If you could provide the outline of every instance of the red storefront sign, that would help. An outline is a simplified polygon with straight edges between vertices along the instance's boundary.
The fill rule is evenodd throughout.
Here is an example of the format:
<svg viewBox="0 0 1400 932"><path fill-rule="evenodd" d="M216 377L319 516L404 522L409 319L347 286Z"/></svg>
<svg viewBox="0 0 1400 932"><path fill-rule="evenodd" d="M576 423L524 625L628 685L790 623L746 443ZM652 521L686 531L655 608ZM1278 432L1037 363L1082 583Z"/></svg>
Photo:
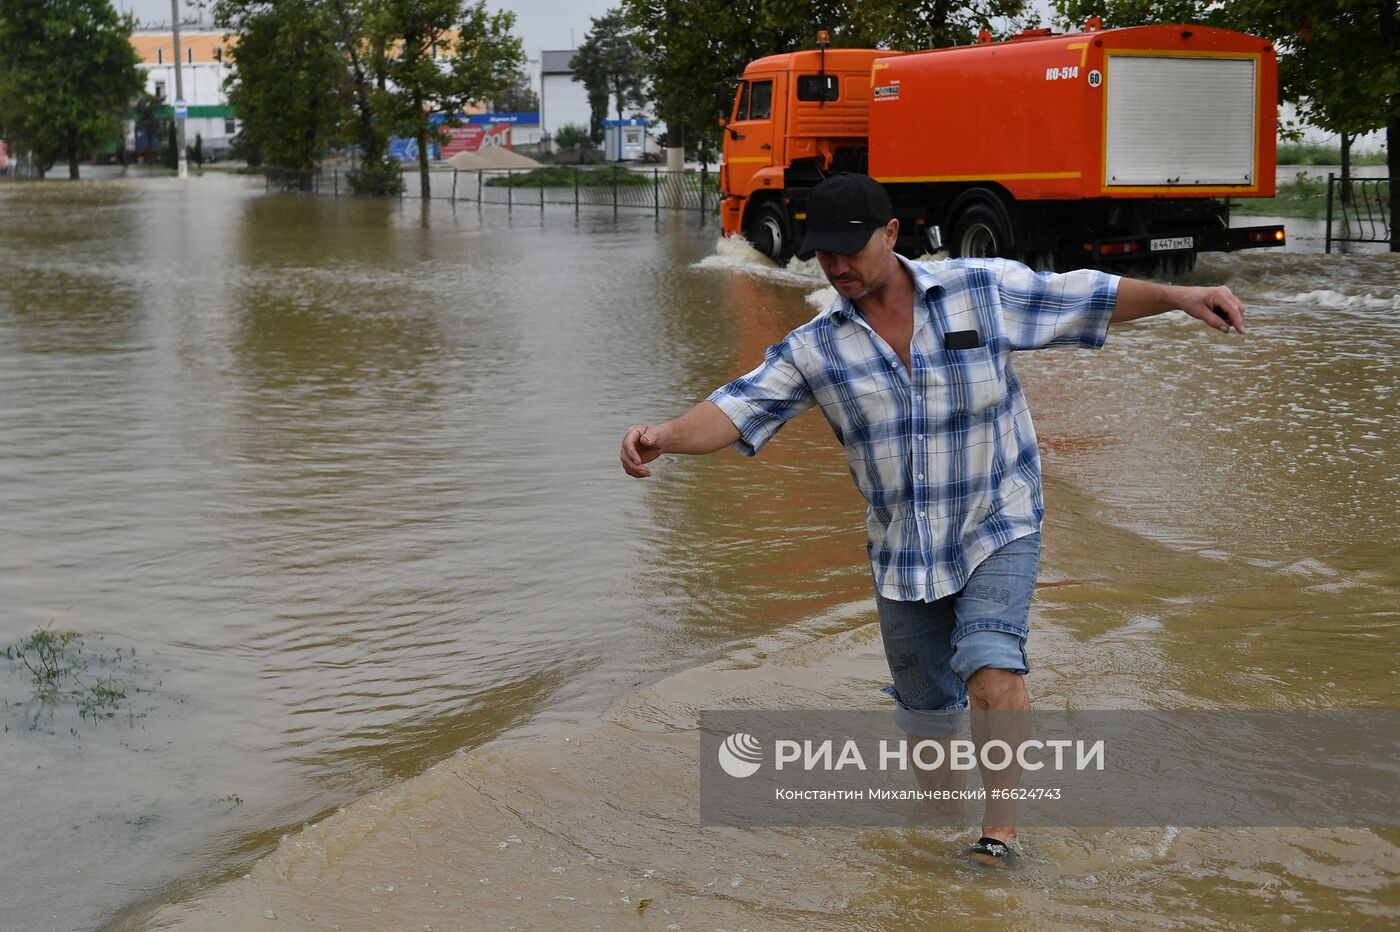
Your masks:
<svg viewBox="0 0 1400 932"><path fill-rule="evenodd" d="M460 127L444 127L445 140L442 145L442 158L447 159L460 152L466 151L475 152L485 148L496 147L511 148L511 128L509 124L494 124L490 125L468 124Z"/></svg>

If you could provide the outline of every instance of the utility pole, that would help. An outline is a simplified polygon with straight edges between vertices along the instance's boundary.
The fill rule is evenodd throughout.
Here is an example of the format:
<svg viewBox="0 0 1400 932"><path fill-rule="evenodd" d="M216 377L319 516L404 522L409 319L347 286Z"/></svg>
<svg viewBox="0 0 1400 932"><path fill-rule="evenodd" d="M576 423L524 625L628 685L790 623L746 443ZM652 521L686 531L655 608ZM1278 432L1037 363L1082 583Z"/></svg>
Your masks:
<svg viewBox="0 0 1400 932"><path fill-rule="evenodd" d="M186 103L183 97L180 31L179 0L172 0L172 24L175 65L175 114L177 130L177 140L178 178L183 179L188 178L188 168L186 156L185 127L187 112Z"/></svg>

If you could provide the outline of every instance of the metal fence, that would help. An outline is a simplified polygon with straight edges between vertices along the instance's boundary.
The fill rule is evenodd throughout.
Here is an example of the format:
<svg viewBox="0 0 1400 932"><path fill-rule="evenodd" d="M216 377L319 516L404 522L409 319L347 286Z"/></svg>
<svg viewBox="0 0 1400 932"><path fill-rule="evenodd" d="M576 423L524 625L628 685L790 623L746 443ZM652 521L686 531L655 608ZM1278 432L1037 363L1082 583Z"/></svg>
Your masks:
<svg viewBox="0 0 1400 932"><path fill-rule="evenodd" d="M702 225L719 207L718 176L705 168L680 172L612 166L595 168L571 166L547 166L542 168L486 170L436 170L429 172L429 198L543 210L546 205L638 210L681 210L697 212ZM298 171L267 168L264 173L267 189L337 196L361 194L422 198L420 179L416 172L367 172L351 169Z"/></svg>
<svg viewBox="0 0 1400 932"><path fill-rule="evenodd" d="M1328 183L1325 252L1330 253L1333 243L1391 243L1392 218L1389 210L1390 178L1352 178L1344 184L1332 173L1328 173ZM1340 227L1334 234L1334 224Z"/></svg>

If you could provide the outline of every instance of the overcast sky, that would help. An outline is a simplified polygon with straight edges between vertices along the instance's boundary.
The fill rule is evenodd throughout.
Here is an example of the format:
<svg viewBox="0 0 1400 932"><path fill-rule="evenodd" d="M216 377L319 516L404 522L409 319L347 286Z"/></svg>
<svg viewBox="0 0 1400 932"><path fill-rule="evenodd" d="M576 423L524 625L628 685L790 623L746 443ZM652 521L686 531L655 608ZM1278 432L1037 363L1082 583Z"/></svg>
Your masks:
<svg viewBox="0 0 1400 932"><path fill-rule="evenodd" d="M517 14L516 33L522 38L528 58L537 58L541 49L567 49L576 47L591 27L591 18L602 15L610 6L616 5L617 0L511 0L488 0L488 7L499 10L509 10ZM169 24L171 17L170 0L111 0L120 12L131 12L144 24ZM200 6L187 0L180 0L182 20L199 14ZM203 18L208 22L209 14L204 11Z"/></svg>

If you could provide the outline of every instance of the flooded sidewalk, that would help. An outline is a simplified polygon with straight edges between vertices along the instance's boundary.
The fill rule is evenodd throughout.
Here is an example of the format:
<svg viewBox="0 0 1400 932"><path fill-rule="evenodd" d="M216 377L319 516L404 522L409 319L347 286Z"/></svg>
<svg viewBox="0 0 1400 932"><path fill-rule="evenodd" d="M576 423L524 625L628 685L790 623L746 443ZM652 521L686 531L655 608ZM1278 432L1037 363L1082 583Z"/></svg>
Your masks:
<svg viewBox="0 0 1400 932"><path fill-rule="evenodd" d="M623 923L658 929L903 929L936 925L955 917L975 925L1027 921L1044 928L1179 928L1185 919L1248 926L1264 915L1277 922L1387 924L1400 913L1394 892L1400 849L1371 831L1282 829L1036 829L1023 832L1024 863L1012 874L988 873L960 855L977 832L951 829L709 828L699 825L697 719L701 710L872 708L887 671L877 630L858 601L733 647L723 658L623 696L595 725L504 740L444 762L420 777L378 793L289 838L245 878L156 913L132 929L265 929L270 919L305 928L614 928ZM1173 669L1191 659L1150 648L1141 630L1085 641L1075 626L1117 615L1083 607L1123 598L1115 579L1157 589L1155 600L1191 601L1198 587L1258 587L1282 596L1281 574L1295 596L1317 585L1317 568L1256 566L1228 571L1212 556L1145 542L1133 533L1062 518L1048 527L1047 575L1069 581L1043 590L1032 623L1037 656L1049 659L1031 674L1030 687L1040 706L1098 708L1140 703L1144 688L1174 689ZM1049 491L1061 514L1083 514L1095 501L1056 481ZM1325 610L1326 596L1298 597L1291 609L1305 614ZM1196 612L1183 610L1169 621L1172 628L1191 624ZM1243 693L1227 708L1256 705Z"/></svg>

